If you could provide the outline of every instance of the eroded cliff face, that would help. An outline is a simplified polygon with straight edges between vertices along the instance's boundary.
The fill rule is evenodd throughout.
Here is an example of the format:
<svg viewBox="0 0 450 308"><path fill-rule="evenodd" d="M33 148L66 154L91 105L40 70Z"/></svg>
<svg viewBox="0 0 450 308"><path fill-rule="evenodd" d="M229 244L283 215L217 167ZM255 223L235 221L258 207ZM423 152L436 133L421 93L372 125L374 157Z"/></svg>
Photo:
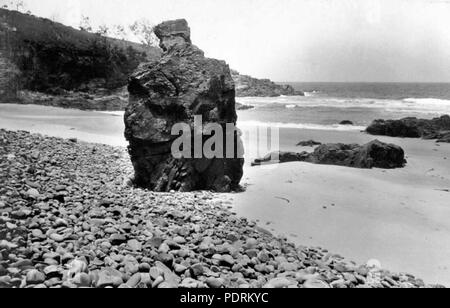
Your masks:
<svg viewBox="0 0 450 308"><path fill-rule="evenodd" d="M69 103L72 99L86 102L85 109L96 109L94 105L97 98L114 95L127 85L128 77L138 66L142 62L159 58L161 52L159 48L149 48L142 45L105 37L95 34L77 30L49 20L8 10L0 9L0 89L14 95L18 99L29 100L33 98L45 105L49 96L48 104L57 103L62 105L66 99Z"/></svg>
<svg viewBox="0 0 450 308"><path fill-rule="evenodd" d="M171 134L173 125L182 122L188 124L191 141L200 133L195 130L194 117L201 116L203 125L210 123L219 124L225 132L227 123L235 124L237 119L235 107L235 87L228 65L223 61L206 58L200 49L190 43L190 30L185 20L176 20L162 23L156 27L155 32L160 40L160 46L164 51L161 59L141 65L131 77L129 84L130 101L125 114L126 138L129 142L129 151L135 172L135 184L157 191L177 191L210 190L225 192L237 189L243 174L242 143L237 131L230 132L233 144L227 144L224 137L217 146L223 150L224 157L232 146L232 158L206 158L202 153L201 158L194 158L194 145L189 156L177 160L171 151L172 145L177 136ZM201 136L203 145L206 139Z"/></svg>

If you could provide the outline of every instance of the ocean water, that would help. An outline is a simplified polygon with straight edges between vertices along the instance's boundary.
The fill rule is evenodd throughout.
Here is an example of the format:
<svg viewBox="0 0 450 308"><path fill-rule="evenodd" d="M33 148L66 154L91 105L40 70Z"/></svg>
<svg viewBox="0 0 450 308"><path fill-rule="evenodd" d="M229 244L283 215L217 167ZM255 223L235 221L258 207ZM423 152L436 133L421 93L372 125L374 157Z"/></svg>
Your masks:
<svg viewBox="0 0 450 308"><path fill-rule="evenodd" d="M298 96L291 97L261 98L249 97L236 99L239 103L255 106L254 110L238 111L240 124L274 126L290 128L302 128L332 130L362 130L375 119L397 119L410 116L414 117L431 118L445 114L450 114L450 83L444 84L432 83L288 83L297 89L304 91L306 96L302 97ZM343 126L338 124L344 120L351 120L355 126Z"/></svg>

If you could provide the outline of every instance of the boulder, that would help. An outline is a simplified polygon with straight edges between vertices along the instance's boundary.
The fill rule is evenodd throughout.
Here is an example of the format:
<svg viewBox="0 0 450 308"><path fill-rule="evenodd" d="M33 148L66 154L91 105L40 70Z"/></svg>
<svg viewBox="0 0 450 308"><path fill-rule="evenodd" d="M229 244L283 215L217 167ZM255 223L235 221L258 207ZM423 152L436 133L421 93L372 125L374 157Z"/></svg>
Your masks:
<svg viewBox="0 0 450 308"><path fill-rule="evenodd" d="M354 125L354 123L353 122L348 120L343 120L345 121L342 121L338 124L343 125Z"/></svg>
<svg viewBox="0 0 450 308"><path fill-rule="evenodd" d="M422 138L427 139L439 139L439 137L442 133L450 130L450 115L445 115L438 118L430 119L420 119L413 117L404 118L399 120L374 120L368 128L367 126L366 132L373 135L382 135L394 137Z"/></svg>
<svg viewBox="0 0 450 308"><path fill-rule="evenodd" d="M344 166L350 167L367 169L376 168L381 168L390 169L403 167L406 163L404 150L400 147L392 144L388 144L375 140L364 145L352 144L324 144L317 147L313 153L303 152L299 153L293 152L276 152L268 154L262 159L256 159L252 164L252 166L260 165L270 163L281 163L297 161L307 162L317 164Z"/></svg>
<svg viewBox="0 0 450 308"><path fill-rule="evenodd" d="M172 191L211 190L225 192L237 189L243 174L243 149L240 133L237 129L225 133L227 124L235 124L237 120L235 105L235 88L229 67L224 61L206 58L199 48L191 44L189 28L185 20L175 20L162 23L155 28L155 33L160 40L160 45L164 52L161 59L141 65L130 78L128 87L130 98L125 114L125 136L129 143L129 152L135 172L134 183L139 186L156 191ZM219 124L224 132L224 138L216 145L223 156L217 155L211 158L204 155L194 156L191 149L191 155L176 158L172 152L172 145L180 135L172 135L172 129L175 124L182 123L188 124L188 131L194 140L200 136L200 141L203 145L208 139L196 125L195 116L202 116L201 121L203 128L209 124ZM226 139L234 140L232 144L225 143Z"/></svg>

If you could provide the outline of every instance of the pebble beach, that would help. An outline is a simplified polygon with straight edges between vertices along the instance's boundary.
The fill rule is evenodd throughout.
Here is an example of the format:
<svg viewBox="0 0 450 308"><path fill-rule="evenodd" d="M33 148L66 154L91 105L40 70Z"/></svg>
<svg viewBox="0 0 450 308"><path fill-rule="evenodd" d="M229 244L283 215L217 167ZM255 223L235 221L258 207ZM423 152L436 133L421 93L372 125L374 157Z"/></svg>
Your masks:
<svg viewBox="0 0 450 308"><path fill-rule="evenodd" d="M298 246L283 237L276 236L256 223L240 217L231 211L230 202L210 192L180 193L156 193L132 187L129 180L132 175L132 167L125 148L43 136L21 131L14 132L1 129L0 134L0 171L2 184L0 188L0 287L41 288L110 287L127 288L221 288L260 288L288 288L409 287L434 287L411 275L382 270L375 261L364 264L357 264L323 248Z"/></svg>

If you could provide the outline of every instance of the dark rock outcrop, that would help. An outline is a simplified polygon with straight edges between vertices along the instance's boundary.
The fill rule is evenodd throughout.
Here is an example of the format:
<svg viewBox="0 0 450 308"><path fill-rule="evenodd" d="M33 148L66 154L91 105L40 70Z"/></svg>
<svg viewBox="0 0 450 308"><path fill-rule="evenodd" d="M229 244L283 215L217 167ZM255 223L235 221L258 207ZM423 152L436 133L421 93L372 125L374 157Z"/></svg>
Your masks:
<svg viewBox="0 0 450 308"><path fill-rule="evenodd" d="M191 44L187 22L183 20L175 20L162 23L156 27L155 32L160 39L161 48L165 50L160 61L155 61L141 65L130 78L128 89L130 94L129 104L125 112L126 138L129 142L129 151L135 172L134 184L156 191L171 191L213 190L223 192L237 189L243 173L243 151L239 133L235 131L230 132L234 145L232 158L205 158L191 158L192 156L177 159L172 155L171 148L176 137L171 134L172 126L177 123L182 122L189 124L193 139L195 136L193 116L201 114L203 123L218 123L224 128L227 123L236 123L237 117L235 107L235 89L228 65L223 61L206 58L200 49ZM223 141L218 147L225 152L228 145Z"/></svg>
<svg viewBox="0 0 450 308"><path fill-rule="evenodd" d="M264 158L254 160L251 165L256 166L268 163L268 164L273 163L284 163L300 161L305 161L309 158L309 153L305 152L298 153L294 152L278 151L280 152L275 152L267 154Z"/></svg>
<svg viewBox="0 0 450 308"><path fill-rule="evenodd" d="M8 96L0 95L0 102L10 102L14 99L19 103L30 103L28 92L34 92L36 96L55 96L55 102L70 106L71 98L86 109L106 109L95 107L96 99L108 96L114 100L111 104L116 107L118 98L115 93L128 84L128 77L138 66L142 62L159 58L161 53L160 49L106 37L96 34L74 29L46 19L0 8L0 92L8 92ZM84 98L85 93L91 97ZM43 101L32 102L38 104Z"/></svg>
<svg viewBox="0 0 450 308"><path fill-rule="evenodd" d="M446 133L441 134L436 142L441 143L450 143L450 132Z"/></svg>
<svg viewBox="0 0 450 308"><path fill-rule="evenodd" d="M325 144L317 147L313 153L304 152L300 153L286 152L277 152L269 154L262 159L257 159L252 165L260 165L264 163L280 163L296 161L303 161L318 164L344 166L356 168L361 168L365 169L378 168L390 169L403 167L406 163L404 150L400 147L392 144L381 143L378 139L364 145L352 144Z"/></svg>
<svg viewBox="0 0 450 308"><path fill-rule="evenodd" d="M288 85L280 85L275 83L268 79L257 79L246 75L242 75L238 72L233 70L232 75L236 85L236 97L277 97L282 95L289 96L304 96L303 92L295 90L292 86Z"/></svg>
<svg viewBox="0 0 450 308"><path fill-rule="evenodd" d="M429 120L427 119L420 119L413 117L406 118L398 120L375 120L366 130L367 133L374 135L382 135L394 137L422 138L427 139L439 139L445 135L445 134L450 132L450 115L445 115L440 117Z"/></svg>
<svg viewBox="0 0 450 308"><path fill-rule="evenodd" d="M312 147L317 146L322 144L321 142L317 142L313 140L309 140L307 141L302 141L297 144L297 146L306 147Z"/></svg>
<svg viewBox="0 0 450 308"><path fill-rule="evenodd" d="M355 124L351 121L349 120L346 120L342 121L338 124L343 125L353 125Z"/></svg>
<svg viewBox="0 0 450 308"><path fill-rule="evenodd" d="M358 168L382 168L389 169L403 167L406 161L404 150L400 147L396 145L383 143L377 140L375 140L362 146L355 144L350 145L340 144L327 144L319 146L314 152L313 154L308 157L308 161L313 163L320 164L339 165Z"/></svg>

